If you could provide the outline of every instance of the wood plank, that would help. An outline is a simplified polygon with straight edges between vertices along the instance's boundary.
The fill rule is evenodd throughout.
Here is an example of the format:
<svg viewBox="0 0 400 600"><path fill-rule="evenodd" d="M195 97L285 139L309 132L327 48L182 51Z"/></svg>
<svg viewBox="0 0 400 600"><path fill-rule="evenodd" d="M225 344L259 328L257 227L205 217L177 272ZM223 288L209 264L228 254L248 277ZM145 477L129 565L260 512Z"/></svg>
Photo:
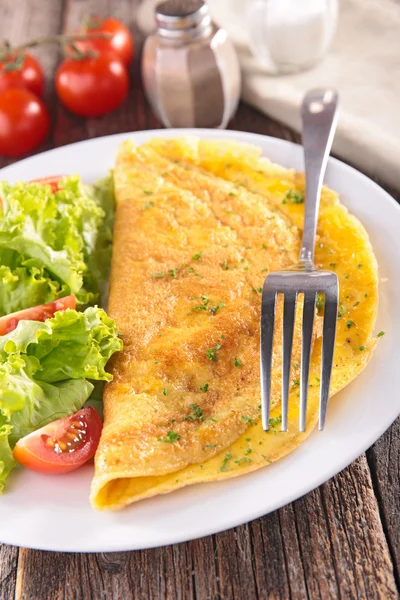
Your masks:
<svg viewBox="0 0 400 600"><path fill-rule="evenodd" d="M400 452L400 418L398 418L391 428L387 430L383 436L377 441L367 453L368 460L373 476L373 481L375 490L381 510L381 516L384 530L386 534L394 566L397 584L400 588L400 497L399 493L400 487L400 464L399 460Z"/></svg>
<svg viewBox="0 0 400 600"><path fill-rule="evenodd" d="M0 544L0 600L8 600L15 597L18 557L18 548L16 547Z"/></svg>

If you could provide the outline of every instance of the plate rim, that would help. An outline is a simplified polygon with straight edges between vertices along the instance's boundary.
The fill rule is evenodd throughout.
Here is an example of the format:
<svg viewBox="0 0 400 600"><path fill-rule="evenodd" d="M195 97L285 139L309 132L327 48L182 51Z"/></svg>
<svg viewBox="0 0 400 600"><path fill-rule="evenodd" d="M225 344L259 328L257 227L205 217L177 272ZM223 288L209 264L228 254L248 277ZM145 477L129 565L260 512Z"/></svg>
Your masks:
<svg viewBox="0 0 400 600"><path fill-rule="evenodd" d="M364 449L349 453L331 469L322 471L323 475L314 478L312 483L304 484L302 489L298 486L285 494L283 498L275 508L266 511L262 509L251 512L238 511L245 514L241 517L233 516L229 519L221 519L225 522L219 528L202 526L202 530L190 535L184 532L177 532L175 536L166 541L162 539L157 543L151 542L147 544L142 542L136 546L132 541L113 545L85 544L84 548L80 548L54 543L51 547L47 544L29 542L29 545L10 539L3 539L0 525L0 539L2 543L17 545L42 550L69 552L93 552L124 551L153 548L197 539L236 527L270 513L301 497L320 486L341 471L371 446L395 420L396 416L388 423L388 419L383 419L377 435L375 430L363 443ZM43 160L50 154L60 153L73 147L89 146L109 141L117 143L125 139L134 139L138 137L176 137L188 135L197 135L203 138L223 139L229 138L254 144L263 145L272 143L280 146L296 148L295 152L301 151L301 145L294 142L256 133L232 130L194 129L148 129L139 131L118 133L80 141L56 148L50 149L26 158L0 169L0 179L7 177L7 173L15 169L19 170L32 161ZM335 164L347 174L372 187L373 191L384 196L397 211L400 219L400 206L392 196L378 184L369 177L346 163L334 157L330 157L328 164ZM240 478L248 477L251 473Z"/></svg>

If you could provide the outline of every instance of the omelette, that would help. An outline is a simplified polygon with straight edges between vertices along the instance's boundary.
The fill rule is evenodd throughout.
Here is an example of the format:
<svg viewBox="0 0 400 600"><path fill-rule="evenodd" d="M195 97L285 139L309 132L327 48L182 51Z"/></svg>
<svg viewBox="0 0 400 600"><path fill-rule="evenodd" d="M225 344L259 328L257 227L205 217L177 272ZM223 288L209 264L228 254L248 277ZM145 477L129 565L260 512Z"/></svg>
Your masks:
<svg viewBox="0 0 400 600"><path fill-rule="evenodd" d="M323 298L318 297L312 347L306 433L298 433L301 338L301 296L299 300L293 347L288 432L281 432L281 378L282 306L279 302L273 351L271 430L267 433L261 427L260 362L260 318L262 285L268 272L284 269L298 260L304 211L304 176L270 163L255 146L187 137L169 140L154 139L139 147L127 141L119 149L114 172L116 211L108 314L116 321L125 347L112 361L113 381L106 386L104 397L104 427L95 459L95 472L91 489L91 502L95 509L118 509L133 502L192 484L234 477L268 465L294 449L310 434L318 419ZM376 343L373 333L378 302L377 265L368 236L360 222L341 204L335 191L323 188L316 249L316 265L336 272L341 286L331 395L341 390L365 368Z"/></svg>

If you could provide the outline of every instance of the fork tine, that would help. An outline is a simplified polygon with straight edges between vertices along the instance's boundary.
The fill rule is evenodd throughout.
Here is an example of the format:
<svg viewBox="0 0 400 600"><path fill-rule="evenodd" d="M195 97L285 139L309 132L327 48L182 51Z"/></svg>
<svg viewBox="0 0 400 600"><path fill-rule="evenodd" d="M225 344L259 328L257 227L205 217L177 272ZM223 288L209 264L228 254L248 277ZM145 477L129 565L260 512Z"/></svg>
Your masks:
<svg viewBox="0 0 400 600"><path fill-rule="evenodd" d="M301 365L300 390L300 421L299 428L300 432L304 432L306 427L306 418L308 391L309 372L313 330L316 298L316 292L309 291L304 294L302 330L302 342Z"/></svg>
<svg viewBox="0 0 400 600"><path fill-rule="evenodd" d="M276 291L272 290L264 290L262 298L261 333L260 341L261 347L260 359L261 361L261 384L262 406L262 426L265 431L269 431L270 402L271 388L271 372L272 354L274 330L276 306Z"/></svg>
<svg viewBox="0 0 400 600"><path fill-rule="evenodd" d="M282 380L282 431L287 431L288 413L289 389L290 382L291 362L295 312L297 296L297 292L286 292L284 296L283 336L283 357Z"/></svg>
<svg viewBox="0 0 400 600"><path fill-rule="evenodd" d="M323 326L322 355L321 378L319 417L319 430L324 429L328 401L331 375L332 369L336 329L336 325L338 306L338 284L336 279L336 283L328 288L325 293L324 321Z"/></svg>

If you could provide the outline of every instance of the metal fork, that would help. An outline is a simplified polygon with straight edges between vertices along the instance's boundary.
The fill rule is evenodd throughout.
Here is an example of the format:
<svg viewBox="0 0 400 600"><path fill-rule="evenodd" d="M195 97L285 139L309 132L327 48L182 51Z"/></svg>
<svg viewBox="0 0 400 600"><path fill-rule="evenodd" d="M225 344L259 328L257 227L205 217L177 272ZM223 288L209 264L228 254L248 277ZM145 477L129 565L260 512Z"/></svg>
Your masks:
<svg viewBox="0 0 400 600"><path fill-rule="evenodd" d="M319 430L324 428L330 385L336 330L339 290L337 275L333 272L318 270L314 262L314 251L317 225L321 190L327 162L337 124L338 93L332 89L317 89L306 94L302 106L303 141L305 164L306 188L304 225L301 251L298 264L286 270L269 274L264 283L262 295L261 328L261 368L262 424L264 430L269 430L271 386L271 366L277 294L283 294L283 359L282 382L282 431L287 431L292 347L296 305L298 294L304 294L302 328L302 340L300 390L300 417L299 430L305 432L310 360L315 309L317 294L325 295L322 346L322 358L320 384Z"/></svg>

